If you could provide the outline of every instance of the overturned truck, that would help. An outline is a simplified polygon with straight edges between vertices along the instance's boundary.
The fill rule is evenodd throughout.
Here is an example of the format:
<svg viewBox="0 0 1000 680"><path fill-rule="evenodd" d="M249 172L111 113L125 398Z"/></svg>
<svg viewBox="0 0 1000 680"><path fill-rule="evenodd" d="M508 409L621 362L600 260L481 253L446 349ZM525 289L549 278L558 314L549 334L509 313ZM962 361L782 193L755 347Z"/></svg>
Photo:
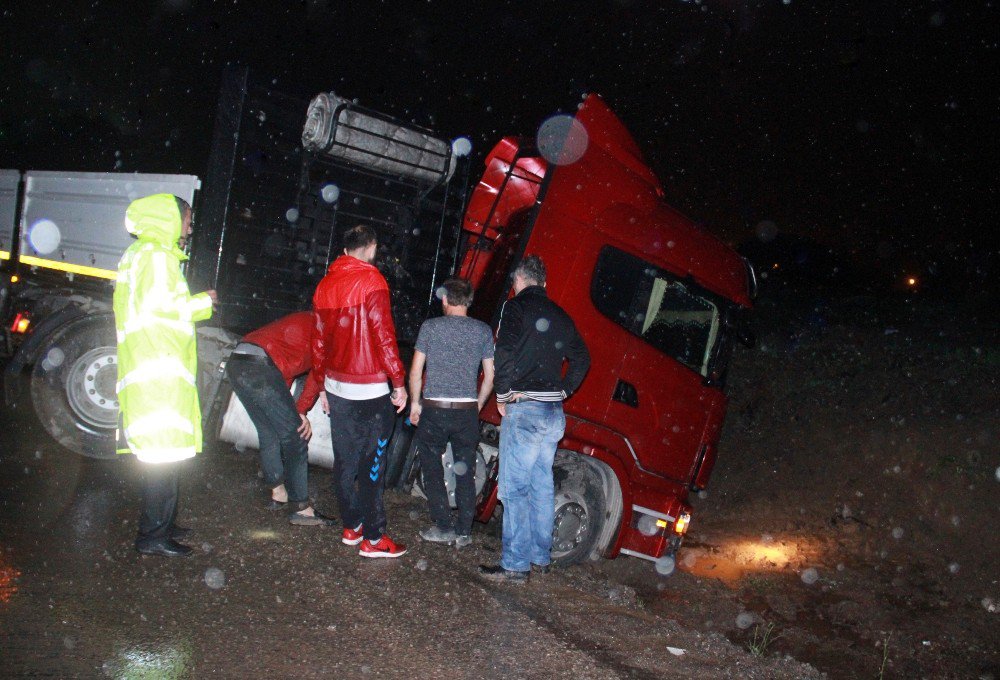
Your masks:
<svg viewBox="0 0 1000 680"><path fill-rule="evenodd" d="M327 93L306 102L256 83L247 71L232 70L224 80L207 177L60 173L3 173L0 210L15 215L4 262L2 298L7 345L14 351L4 374L7 405L32 410L58 442L88 456L113 456L115 343L109 304L116 255L126 248L120 216L130 199L159 190L195 198L197 224L187 275L194 290L217 288L221 306L212 324L199 330L200 379L208 438L255 447L257 434L224 379L224 363L240 334L292 311L308 308L314 287L341 249L340 235L359 221L374 225L381 238L376 263L390 283L398 338L405 359L423 319L440 312L435 289L450 274L470 278L477 291L471 314L495 327L501 305L510 294L512 272L525 253L542 255L549 271L548 294L572 315L592 354L592 366L578 392L566 404L567 426L554 467L556 495L553 559L564 564L599 555L667 559L677 552L690 521L689 493L704 488L711 475L727 401L723 389L732 343L750 340L745 321L755 286L753 271L735 252L664 203L662 188L626 129L598 96L587 96L574 115L547 120L535 138L504 137L486 156L482 175L469 192L469 140L451 141ZM481 414L481 440L477 464L478 519L488 522L497 509L499 415L491 402ZM387 483L419 491L421 484L409 423L400 418L391 442ZM332 464L328 420L314 409L310 462ZM444 452L447 487L455 488L448 450Z"/></svg>

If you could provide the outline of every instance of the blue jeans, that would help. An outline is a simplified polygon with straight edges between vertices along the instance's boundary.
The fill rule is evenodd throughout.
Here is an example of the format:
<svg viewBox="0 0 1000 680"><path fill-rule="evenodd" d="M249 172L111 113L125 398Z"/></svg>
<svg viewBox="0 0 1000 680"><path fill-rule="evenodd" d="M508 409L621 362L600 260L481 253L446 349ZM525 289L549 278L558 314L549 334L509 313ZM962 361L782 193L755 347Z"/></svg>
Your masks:
<svg viewBox="0 0 1000 680"><path fill-rule="evenodd" d="M565 419L561 402L541 402L529 400L507 404L505 416L501 424L498 496L504 507L503 520L501 566L506 570L527 572L532 564L543 566L551 562L550 556L555 505L552 467L557 445L564 435Z"/></svg>
<svg viewBox="0 0 1000 680"><path fill-rule="evenodd" d="M308 503L308 444L297 432L301 419L284 378L270 359L233 354L227 364L227 373L234 390L248 413L258 432L260 461L265 483L272 488L283 483L286 487L289 503Z"/></svg>

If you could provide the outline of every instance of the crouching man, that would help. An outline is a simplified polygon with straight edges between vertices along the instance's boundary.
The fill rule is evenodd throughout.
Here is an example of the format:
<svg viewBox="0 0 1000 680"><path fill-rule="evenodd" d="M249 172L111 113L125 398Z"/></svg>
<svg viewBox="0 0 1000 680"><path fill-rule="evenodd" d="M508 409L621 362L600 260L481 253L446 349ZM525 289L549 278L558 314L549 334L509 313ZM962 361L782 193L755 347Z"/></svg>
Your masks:
<svg viewBox="0 0 1000 680"><path fill-rule="evenodd" d="M265 483L271 487L270 509L290 509L289 520L292 525L313 526L326 524L326 519L314 511L308 496L308 442L311 436L311 426L306 414L316 401L319 389L315 381L308 380L298 402L293 400L289 388L295 377L310 371L312 367L310 345L314 321L311 312L299 312L285 316L247 335L234 350L227 363L226 371L234 390L247 411L258 432L260 461Z"/></svg>
<svg viewBox="0 0 1000 680"><path fill-rule="evenodd" d="M488 325L466 315L474 293L469 281L454 278L444 281L442 301L444 316L426 320L419 331L409 377L411 396L410 421L418 428L415 441L433 525L419 534L426 541L464 546L470 544L476 497L475 483L476 457L479 440L479 413L493 387L493 335ZM452 448L456 490L457 518L453 518L444 481L442 456L449 442ZM477 393L476 387L481 364L483 372L483 380ZM426 366L426 386L422 381Z"/></svg>

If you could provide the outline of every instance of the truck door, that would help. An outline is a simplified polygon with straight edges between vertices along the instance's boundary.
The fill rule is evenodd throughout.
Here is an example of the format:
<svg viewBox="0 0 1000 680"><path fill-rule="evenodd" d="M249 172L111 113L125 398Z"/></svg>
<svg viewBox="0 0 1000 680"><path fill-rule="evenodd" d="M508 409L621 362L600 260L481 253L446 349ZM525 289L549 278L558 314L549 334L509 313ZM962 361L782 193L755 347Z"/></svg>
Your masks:
<svg viewBox="0 0 1000 680"><path fill-rule="evenodd" d="M630 439L639 463L644 469L687 484L699 453L706 424L712 413L725 403L720 389L705 385L709 359L720 332L720 302L690 279L683 279L643 259L608 245L601 252L595 274L595 289L611 282L620 288L615 296L606 295L605 300L617 299L619 309L606 307L600 310L629 331L623 358L609 400L607 423ZM633 272L624 277L621 272Z"/></svg>

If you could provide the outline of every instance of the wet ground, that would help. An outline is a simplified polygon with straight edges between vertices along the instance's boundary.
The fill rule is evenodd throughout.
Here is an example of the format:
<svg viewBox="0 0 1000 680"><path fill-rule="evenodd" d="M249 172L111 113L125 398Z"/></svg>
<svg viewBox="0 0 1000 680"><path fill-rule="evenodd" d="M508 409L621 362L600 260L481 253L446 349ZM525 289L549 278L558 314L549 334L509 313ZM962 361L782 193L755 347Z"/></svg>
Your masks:
<svg viewBox="0 0 1000 680"><path fill-rule="evenodd" d="M262 506L266 491L257 480L255 458L229 450L200 456L185 474L179 523L192 529L188 542L199 549L190 559L141 557L132 550L137 502L134 460L93 461L62 450L30 427L7 420L0 464L3 499L0 562L0 649L4 676L153 678L240 677L566 677L589 678L630 677L811 677L816 672L789 659L759 660L721 634L690 629L645 605L632 589L591 564L554 572L523 586L500 586L481 581L475 566L496 560L499 542L492 530L479 528L474 545L461 551L422 543L415 533L427 521L423 500L397 493L387 494L392 536L410 545L410 552L399 560L365 560L340 542L334 529L294 527ZM311 485L321 502L330 503L328 471L313 467Z"/></svg>
<svg viewBox="0 0 1000 680"><path fill-rule="evenodd" d="M184 478L180 523L191 528L195 556L179 560L137 556L132 547L138 503L134 460L90 461L62 449L31 423L0 414L0 676L153 678L268 677L812 678L1000 678L1000 349L996 323L958 326L950 310L921 309L896 314L827 310L827 319L784 318L762 303L759 349L737 353L730 374L730 409L711 486L695 503L694 521L674 575L661 578L647 561L621 557L558 570L523 587L494 585L478 579L476 566L499 558L496 528L478 526L474 545L461 551L423 544L415 533L428 522L423 500L393 492L386 495L392 536L412 549L400 560L362 560L328 528L297 528L264 509L255 457L227 449L207 452L192 463ZM327 470L311 468L311 488L322 509L335 514Z"/></svg>

